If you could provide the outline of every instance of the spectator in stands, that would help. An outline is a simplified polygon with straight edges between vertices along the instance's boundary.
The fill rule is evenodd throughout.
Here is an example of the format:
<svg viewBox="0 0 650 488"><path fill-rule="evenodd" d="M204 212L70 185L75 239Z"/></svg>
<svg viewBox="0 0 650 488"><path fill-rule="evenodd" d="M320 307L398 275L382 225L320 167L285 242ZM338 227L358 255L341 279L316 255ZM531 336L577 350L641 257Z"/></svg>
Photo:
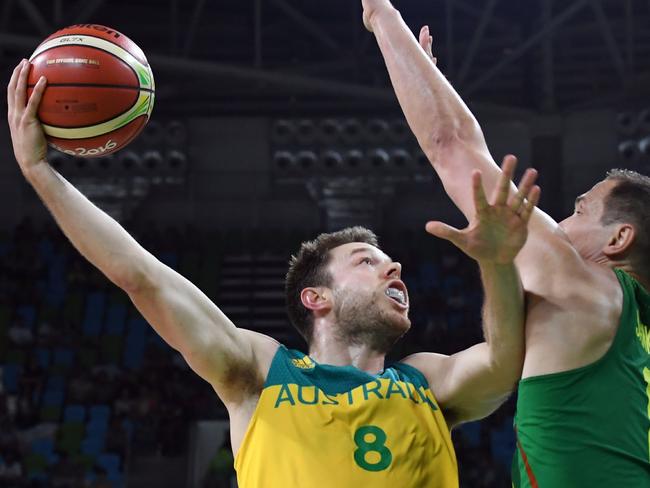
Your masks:
<svg viewBox="0 0 650 488"><path fill-rule="evenodd" d="M203 488L231 488L233 484L234 473L233 466L234 461L230 441L230 433L228 430L225 434L223 443L217 450L210 462L203 484Z"/></svg>
<svg viewBox="0 0 650 488"><path fill-rule="evenodd" d="M50 472L50 477L53 488L76 488L82 485L83 481L83 468L77 464L73 463L66 452L59 452L59 460L57 464L53 466Z"/></svg>
<svg viewBox="0 0 650 488"><path fill-rule="evenodd" d="M17 316L8 331L8 336L13 344L20 347L32 345L34 341L34 336L32 332L27 325L24 320L21 316Z"/></svg>
<svg viewBox="0 0 650 488"><path fill-rule="evenodd" d="M20 461L20 458L15 450L8 450L2 453L3 460L0 463L0 486L7 487L16 486L23 476L23 467Z"/></svg>

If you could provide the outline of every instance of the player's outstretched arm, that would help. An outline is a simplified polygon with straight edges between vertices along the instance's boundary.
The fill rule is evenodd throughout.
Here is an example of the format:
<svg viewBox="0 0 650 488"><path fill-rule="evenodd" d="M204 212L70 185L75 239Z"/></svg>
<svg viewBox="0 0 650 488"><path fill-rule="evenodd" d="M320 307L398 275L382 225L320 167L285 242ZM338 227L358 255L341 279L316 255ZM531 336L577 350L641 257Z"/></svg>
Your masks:
<svg viewBox="0 0 650 488"><path fill-rule="evenodd" d="M440 222L428 222L427 231L439 237L449 240L479 264L485 295L483 311L483 326L485 342L448 357L429 353L420 353L409 357L405 361L419 368L427 377L450 425L486 416L496 409L508 396L520 378L525 351L524 324L525 319L523 291L514 260L526 241L528 233L527 226L540 194L539 186L534 185L537 173L530 169L524 174L518 191L509 197L509 187L516 163L514 156L506 156L502 167L503 171L490 203L485 196L480 173L476 170L472 176L472 193L476 210L467 228L458 230Z"/></svg>
<svg viewBox="0 0 650 488"><path fill-rule="evenodd" d="M43 79L39 80L28 103L26 93L29 64L24 60L14 71L8 86L8 117L14 152L23 174L55 218L58 225L79 252L119 287L126 291L147 320L170 345L181 352L195 371L212 384L225 402L236 402L260 381L266 364L277 346L270 338L237 328L205 295L187 280L159 261L142 247L114 220L94 205L50 166L46 159L46 141L36 113L47 82Z"/></svg>

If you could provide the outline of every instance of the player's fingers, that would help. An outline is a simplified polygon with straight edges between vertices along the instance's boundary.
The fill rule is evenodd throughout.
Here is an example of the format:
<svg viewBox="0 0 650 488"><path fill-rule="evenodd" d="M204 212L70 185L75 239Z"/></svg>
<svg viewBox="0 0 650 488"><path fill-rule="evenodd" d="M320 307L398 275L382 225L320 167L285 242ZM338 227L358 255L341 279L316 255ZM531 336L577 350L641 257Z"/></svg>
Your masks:
<svg viewBox="0 0 650 488"><path fill-rule="evenodd" d="M26 95L27 79L31 66L29 62L25 61L22 66L20 70L15 91L15 99L14 97L15 108L20 110L25 107L26 99Z"/></svg>
<svg viewBox="0 0 650 488"><path fill-rule="evenodd" d="M29 99L25 113L26 117L36 118L38 108L44 92L46 87L47 81L45 77L41 76L35 86L31 96Z"/></svg>
<svg viewBox="0 0 650 488"><path fill-rule="evenodd" d="M538 174L536 170L532 168L528 168L525 172L520 181L517 192L512 197L509 202L509 206L513 211L518 212L525 201L529 196L529 194L536 180Z"/></svg>
<svg viewBox="0 0 650 488"><path fill-rule="evenodd" d="M527 199L520 214L523 221L527 223L539 201L541 190L538 185L534 185L530 191Z"/></svg>
<svg viewBox="0 0 650 488"><path fill-rule="evenodd" d="M449 241L458 247L462 248L464 241L462 232L451 226L442 222L436 221L428 221L425 227L427 232L435 236Z"/></svg>
<svg viewBox="0 0 650 488"><path fill-rule="evenodd" d="M16 86L18 81L18 77L23 64L26 61L22 60L14 69L11 77L9 82L7 86L7 98L8 108L10 112L14 106L15 92Z"/></svg>
<svg viewBox="0 0 650 488"><path fill-rule="evenodd" d="M509 196L510 185L517 163L517 158L513 155L506 155L503 160L501 167L502 171L494 191L493 200L493 205L505 205Z"/></svg>
<svg viewBox="0 0 650 488"><path fill-rule="evenodd" d="M472 183L473 197L475 208L476 213L480 215L487 209L489 205L485 194L482 182L482 175L480 171L476 170L472 173Z"/></svg>

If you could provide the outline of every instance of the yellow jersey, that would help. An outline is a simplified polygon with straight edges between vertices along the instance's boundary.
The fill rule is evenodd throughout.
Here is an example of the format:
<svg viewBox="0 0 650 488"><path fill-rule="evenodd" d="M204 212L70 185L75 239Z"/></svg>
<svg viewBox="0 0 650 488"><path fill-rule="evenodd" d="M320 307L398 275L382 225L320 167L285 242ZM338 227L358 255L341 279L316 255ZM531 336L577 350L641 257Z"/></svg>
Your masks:
<svg viewBox="0 0 650 488"><path fill-rule="evenodd" d="M380 374L372 375L351 366L339 367L317 363L303 353L280 346L272 362L261 396L235 460L239 488L279 488L332 486L338 488L360 488L365 485L374 488L458 488L457 463L448 426L424 376L415 368L399 362Z"/></svg>

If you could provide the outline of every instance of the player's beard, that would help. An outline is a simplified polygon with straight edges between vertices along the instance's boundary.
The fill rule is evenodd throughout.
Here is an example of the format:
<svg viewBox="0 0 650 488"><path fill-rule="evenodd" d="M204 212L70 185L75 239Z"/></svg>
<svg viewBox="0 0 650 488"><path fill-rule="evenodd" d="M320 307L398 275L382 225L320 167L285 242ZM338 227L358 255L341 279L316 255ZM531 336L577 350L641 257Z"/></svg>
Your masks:
<svg viewBox="0 0 650 488"><path fill-rule="evenodd" d="M368 294L339 289L334 291L335 303L334 313L337 322L338 338L343 342L358 345L367 345L374 351L386 354L392 347L406 332L410 326L408 318L402 317L386 308L378 301L384 297L374 293Z"/></svg>

